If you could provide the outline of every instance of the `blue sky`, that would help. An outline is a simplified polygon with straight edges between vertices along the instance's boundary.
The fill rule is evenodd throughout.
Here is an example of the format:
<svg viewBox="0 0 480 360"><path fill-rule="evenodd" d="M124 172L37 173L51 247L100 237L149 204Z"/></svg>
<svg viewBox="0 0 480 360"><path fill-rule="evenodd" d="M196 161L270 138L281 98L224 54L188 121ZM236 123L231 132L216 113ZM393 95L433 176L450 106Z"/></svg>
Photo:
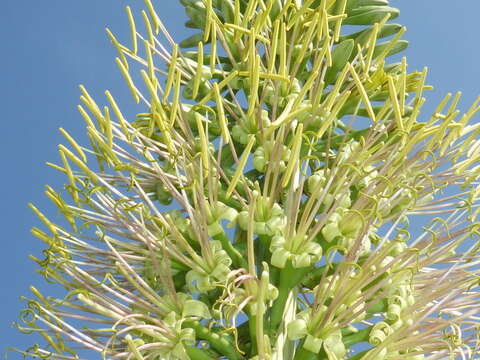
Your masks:
<svg viewBox="0 0 480 360"><path fill-rule="evenodd" d="M125 5L131 5L138 17L142 0L88 0L76 1L54 0L3 0L0 15L0 105L3 129L0 144L0 178L2 246L0 253L0 357L7 345L25 348L32 344L29 337L18 333L11 325L23 308L18 296L30 294L28 288L31 284L43 289L43 279L33 272L37 267L28 257L28 253L41 257L42 244L30 235L29 229L39 223L26 204L32 202L54 219L56 213L43 193L45 183L60 189L64 179L45 165L45 161L58 162L56 145L64 141L57 129L62 126L77 139L84 139L84 123L76 109L79 96L78 84L84 84L95 98L103 100L103 91L108 88L128 108L134 110L128 90L121 77L114 61L116 55L103 30L108 25L122 41L128 41L128 23L124 10ZM480 94L480 69L477 65L480 53L478 45L478 16L480 5L479 0L391 0L392 5L400 8L402 13L398 21L409 28L405 38L410 41L410 48L405 52L410 68L421 70L424 66L429 65L429 83L435 86L435 90L430 93L424 116L428 116L430 111L447 92L463 91L464 97L460 105L463 110ZM176 40L181 41L189 32L183 28L185 16L177 0L154 0L160 16ZM10 359L21 358L15 354L9 354Z"/></svg>

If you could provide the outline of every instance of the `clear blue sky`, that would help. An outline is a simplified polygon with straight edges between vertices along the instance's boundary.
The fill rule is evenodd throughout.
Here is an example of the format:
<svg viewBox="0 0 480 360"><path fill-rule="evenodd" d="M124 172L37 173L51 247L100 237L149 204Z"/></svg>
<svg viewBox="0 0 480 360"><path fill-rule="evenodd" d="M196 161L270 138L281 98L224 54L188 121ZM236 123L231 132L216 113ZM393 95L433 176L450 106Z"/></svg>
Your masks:
<svg viewBox="0 0 480 360"><path fill-rule="evenodd" d="M108 89L128 107L133 102L114 62L115 54L103 30L107 25L124 41L128 41L128 23L124 10L125 5L131 5L138 17L141 0L3 0L0 15L0 114L3 129L0 144L0 215L2 233L0 259L0 357L7 346L28 347L32 339L17 332L11 325L23 308L19 295L30 295L28 288L32 284L42 289L44 282L34 271L37 266L26 257L31 254L41 257L42 244L30 235L29 228L39 223L27 206L27 202L33 202L55 220L56 213L43 193L45 183L60 189L64 179L45 165L45 161L58 162L56 145L64 141L57 129L62 126L78 139L84 139L84 123L76 109L79 96L78 84L84 84L97 99L103 99L103 90ZM428 82L436 87L430 94L426 108L431 109L448 92L463 91L464 97L461 106L464 110L480 93L480 69L477 62L480 56L478 21L480 0L391 0L392 5L400 8L402 13L398 21L409 28L405 38L410 41L410 49L406 53L410 69L422 69L426 64L430 67ZM183 27L185 15L177 0L154 0L160 15L176 40L181 41L188 33ZM11 353L8 359L21 359L18 355Z"/></svg>

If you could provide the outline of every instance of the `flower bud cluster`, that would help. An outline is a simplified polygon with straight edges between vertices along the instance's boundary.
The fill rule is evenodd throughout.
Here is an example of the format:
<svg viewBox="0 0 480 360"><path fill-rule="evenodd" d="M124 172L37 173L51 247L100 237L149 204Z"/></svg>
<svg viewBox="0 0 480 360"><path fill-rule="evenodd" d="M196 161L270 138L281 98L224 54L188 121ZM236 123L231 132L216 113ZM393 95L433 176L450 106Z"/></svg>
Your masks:
<svg viewBox="0 0 480 360"><path fill-rule="evenodd" d="M293 341L303 339L303 348L314 354L318 354L323 348L329 360L337 360L344 359L347 351L342 340L342 334L340 330L318 332L310 326L314 321L310 308L302 311L297 314L297 318L293 321L289 323L287 328L288 338ZM322 316L326 313L327 307L323 306L321 309L317 309L315 316L317 317Z"/></svg>
<svg viewBox="0 0 480 360"><path fill-rule="evenodd" d="M219 201L211 209L207 220L208 226L208 235L211 237L224 233L224 228L221 224L221 220L229 220L230 223L226 226L233 226L233 224L237 219L238 214L237 210Z"/></svg>
<svg viewBox="0 0 480 360"><path fill-rule="evenodd" d="M195 331L189 328L185 329L182 326L183 319L179 319L178 315L171 311L162 321L171 329L175 331L175 337L171 338L165 338L164 341L171 346L162 354L166 358L177 358L183 360L188 360L189 358L185 350L186 345L192 346L196 341ZM196 308L195 307L200 304L190 302L189 305L185 305L184 308L188 314L190 309ZM140 339L136 340L140 342Z"/></svg>
<svg viewBox="0 0 480 360"><path fill-rule="evenodd" d="M247 144L251 135L257 135L259 131L259 123L261 122L263 128L265 129L269 127L270 123L270 119L267 110L260 110L260 120L255 117L249 117L245 116L240 120L238 124L235 124L232 128L231 134L234 140L243 145Z"/></svg>
<svg viewBox="0 0 480 360"><path fill-rule="evenodd" d="M289 87L284 84L277 89L272 85L269 84L265 86L264 91L264 101L268 106L273 107L276 103L278 107L283 108L288 104L288 102L296 99L301 90L301 85L300 81L296 78L294 78Z"/></svg>
<svg viewBox="0 0 480 360"><path fill-rule="evenodd" d="M190 291L194 293L205 293L226 282L227 276L231 271L230 266L233 262L225 250L223 250L222 245L220 241L212 240L214 241L210 241L210 245L213 255L214 263L209 265L206 261L200 264L201 270L193 269L186 274L186 282Z"/></svg>
<svg viewBox="0 0 480 360"><path fill-rule="evenodd" d="M255 234L273 236L283 231L286 224L286 218L283 208L277 203L271 204L269 199L261 196L256 196L253 227L253 231ZM244 210L239 213L237 218L238 224L242 230L247 231L249 226L249 210Z"/></svg>
<svg viewBox="0 0 480 360"><path fill-rule="evenodd" d="M407 328L414 325L415 313L414 309L416 302L414 295L414 290L412 285L411 276L406 272L401 272L395 267L387 269L387 274L392 277L383 288L387 294L386 299L386 307L383 313L384 321L377 322L371 329L369 335L369 343L374 346L379 346L388 340L388 337L401 329ZM422 349L414 347L404 350L390 350L387 342L387 347L382 347L379 353L375 348L371 350L376 352L376 357L381 360L392 358L392 356L420 352L420 354L410 355L415 359L423 359ZM393 256L387 256L382 261L378 268L390 267L395 259ZM412 335L416 335L418 332L414 331Z"/></svg>
<svg viewBox="0 0 480 360"><path fill-rule="evenodd" d="M200 30L177 45L167 33L150 0L144 0L148 8L142 13L148 36L139 35L131 9L127 7L133 48L121 43L107 31L119 55L117 62L136 103L149 104L131 121L124 115L110 93L106 92L109 105L101 109L83 87L79 110L86 122L91 149L80 146L62 129L73 150L60 146L61 165L51 165L69 178L66 187L76 205L70 205L49 186L46 192L73 230L54 224L32 204L32 208L50 233L34 228L33 234L49 245L43 261L32 256L47 280L61 284L68 293L64 299L46 298L33 288L37 301L30 301L24 315L27 332L38 331L50 345L23 353L38 358L76 359L74 349L78 344L113 359L166 359L170 360L243 359L327 360L362 359L390 360L463 355L478 348L474 334L478 327L478 245L464 246L466 241L477 240L478 190L478 127L467 123L479 110L480 98L460 120L456 120L458 95L448 107L448 96L430 120L418 122L427 73L408 72L406 58L397 64L386 64L387 57L407 47L400 38L406 28L388 22L400 13L384 0L181 0L189 19L186 26ZM409 239L408 219L419 214L447 214L420 236ZM451 185L463 200L460 204L453 196L437 199L440 190ZM133 59L143 66L139 85L128 63ZM154 37L161 31L170 42L171 51ZM88 323L82 331L68 324L67 319ZM90 169L87 155L97 159L100 171ZM357 33L342 25L361 25ZM144 43L144 58L138 50L139 39ZM93 225L98 230L93 239L88 229Z"/></svg>
<svg viewBox="0 0 480 360"><path fill-rule="evenodd" d="M351 210L351 193L348 189L340 192L332 188L324 197L323 206L323 210L326 211L335 203L337 203L335 210L329 217L326 223L322 229L321 233L326 242L332 245L338 245L349 251L354 245L360 235L364 232L365 226L365 221L360 212ZM327 182L325 174L329 173L322 169L315 172L308 180L308 189L310 193L323 189ZM362 236L360 250L361 256L367 255L371 247L370 235L373 229Z"/></svg>
<svg viewBox="0 0 480 360"><path fill-rule="evenodd" d="M266 142L264 145L258 146L253 155L253 165L255 169L262 173L266 172L268 164L272 162L273 153L274 149L274 144L271 142ZM280 156L276 155L279 159L277 165L283 173L286 167L286 163L290 157L291 151L287 146L281 144L281 148L279 150L281 154Z"/></svg>
<svg viewBox="0 0 480 360"><path fill-rule="evenodd" d="M306 236L301 239L297 239L295 238L287 240L284 235L275 235L271 241L269 249L272 254L271 259L271 264L279 268L284 268L289 260L294 268L303 268L312 266L322 259L322 247L318 244L312 241L308 241ZM298 246L295 246L298 242L302 244Z"/></svg>

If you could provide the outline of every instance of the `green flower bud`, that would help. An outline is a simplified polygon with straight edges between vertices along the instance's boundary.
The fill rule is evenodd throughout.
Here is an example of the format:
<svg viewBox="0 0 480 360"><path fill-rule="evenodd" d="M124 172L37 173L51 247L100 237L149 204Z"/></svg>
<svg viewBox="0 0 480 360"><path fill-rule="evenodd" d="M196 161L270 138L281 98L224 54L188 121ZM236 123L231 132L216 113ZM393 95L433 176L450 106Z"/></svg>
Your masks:
<svg viewBox="0 0 480 360"><path fill-rule="evenodd" d="M339 207L341 209L346 209L350 208L351 204L350 192L348 191L347 190L347 194L339 194L335 196L336 200L340 200Z"/></svg>
<svg viewBox="0 0 480 360"><path fill-rule="evenodd" d="M260 172L265 172L269 162L271 160L273 149L273 144L269 143L266 143L265 146L259 146L254 153L253 162L254 167ZM282 152L281 155L280 160L277 165L282 171L286 168L286 162L289 159L291 151L289 148L282 144L280 151Z"/></svg>
<svg viewBox="0 0 480 360"><path fill-rule="evenodd" d="M287 326L287 335L289 340L293 341L298 340L304 338L307 334L307 323L305 320L301 319L297 319L290 322Z"/></svg>
<svg viewBox="0 0 480 360"><path fill-rule="evenodd" d="M231 133L232 138L236 141L240 143L245 145L246 144L249 142L249 135L239 124L233 126Z"/></svg>
<svg viewBox="0 0 480 360"><path fill-rule="evenodd" d="M302 246L302 250L312 255L313 260L313 264L314 263L321 260L323 251L321 246L318 244L314 242L310 242Z"/></svg>
<svg viewBox="0 0 480 360"><path fill-rule="evenodd" d="M279 99L275 97L275 89L273 85L269 84L268 84L264 86L263 91L263 98L266 104L270 106L274 106L273 105L276 100L278 101Z"/></svg>
<svg viewBox="0 0 480 360"><path fill-rule="evenodd" d="M328 335L328 336L323 343L324 349L326 353L329 360L339 360L344 359L347 352L344 344L342 340L342 335L340 329Z"/></svg>
<svg viewBox="0 0 480 360"><path fill-rule="evenodd" d="M211 273L212 276L217 279L221 280L226 278L230 271L228 265L220 263L215 267ZM226 252L222 253L227 257Z"/></svg>
<svg viewBox="0 0 480 360"><path fill-rule="evenodd" d="M279 268L283 268L286 266L286 262L288 261L291 256L291 253L282 247L279 247L274 250L272 254L271 260L271 264L276 267Z"/></svg>
<svg viewBox="0 0 480 360"><path fill-rule="evenodd" d="M265 152L264 147L260 146L255 150L253 160L253 164L256 170L260 172L265 172L267 165L267 161L268 161L265 156Z"/></svg>
<svg viewBox="0 0 480 360"><path fill-rule="evenodd" d="M342 237L342 234L337 223L332 222L327 224L322 228L321 233L325 240L330 243L334 241L337 237Z"/></svg>
<svg viewBox="0 0 480 360"><path fill-rule="evenodd" d="M224 230L222 226L217 222L213 222L213 223L208 225L207 228L208 234L210 237L214 237L224 232Z"/></svg>
<svg viewBox="0 0 480 360"><path fill-rule="evenodd" d="M248 229L248 220L249 216L248 211L243 211L241 212L240 212L237 218L237 221L239 226L242 230L247 231Z"/></svg>
<svg viewBox="0 0 480 360"><path fill-rule="evenodd" d="M303 348L313 353L317 354L319 353L323 343L323 339L315 337L309 334L308 333L304 341Z"/></svg>
<svg viewBox="0 0 480 360"><path fill-rule="evenodd" d="M228 206L221 202L217 202L215 206L211 210L211 216L208 220L208 233L210 237L213 237L224 232L224 230L220 223L220 220L225 219L231 222L226 226L230 227L233 226L234 221L237 219L238 213L235 209Z"/></svg>
<svg viewBox="0 0 480 360"><path fill-rule="evenodd" d="M268 285L266 299L272 301L276 300L278 297L279 293L278 288L274 286L275 285L269 283Z"/></svg>
<svg viewBox="0 0 480 360"><path fill-rule="evenodd" d="M337 245L343 248L347 251L348 251L352 248L355 243L356 240L354 238L350 238L342 237L337 240Z"/></svg>
<svg viewBox="0 0 480 360"><path fill-rule="evenodd" d="M205 293L209 291L214 289L216 287L212 283L210 277L205 274L201 274L191 269L185 276L186 283L189 290L194 293L200 292L201 293Z"/></svg>
<svg viewBox="0 0 480 360"><path fill-rule="evenodd" d="M312 194L325 186L326 183L326 179L324 170L318 170L307 179L307 189L310 194Z"/></svg>
<svg viewBox="0 0 480 360"><path fill-rule="evenodd" d="M213 267L209 264L204 263L200 264L202 268L201 272L193 269L188 272L185 277L187 286L189 290L195 293L197 292L204 293L214 289L219 283L221 284L225 283L227 277L230 272L230 266L232 262L226 251L222 249L222 246L220 241L215 240L210 242L210 246L213 253L214 265Z"/></svg>
<svg viewBox="0 0 480 360"><path fill-rule="evenodd" d="M291 89L290 94L298 95L301 91L302 87L302 85L298 79L296 78L294 78L291 83L290 88Z"/></svg>
<svg viewBox="0 0 480 360"><path fill-rule="evenodd" d="M292 258L292 266L295 268L301 268L310 266L312 263L311 259L312 260L310 255L306 253L302 253L304 254L293 255Z"/></svg>
<svg viewBox="0 0 480 360"><path fill-rule="evenodd" d="M282 231L286 224L286 218L283 216L275 216L266 222L265 233L265 235L270 235L270 236L274 235L274 234ZM257 233L261 235L263 234L261 233Z"/></svg>
<svg viewBox="0 0 480 360"><path fill-rule="evenodd" d="M254 232L255 234L272 236L282 231L286 224L286 218L280 205L276 203L272 206L270 206L268 200L260 197L257 200L253 226ZM241 211L238 216L238 223L241 228L246 231L248 230L248 222L249 216L248 211Z"/></svg>
<svg viewBox="0 0 480 360"><path fill-rule="evenodd" d="M303 100L298 106L298 111L299 111L304 110L303 112L300 113L296 118L297 121L303 123L307 122L306 121L311 119L312 117L311 111L307 111L303 109L305 109L311 106L311 101L309 100Z"/></svg>
<svg viewBox="0 0 480 360"><path fill-rule="evenodd" d="M338 224L338 228L343 236L350 238L355 238L363 231L364 225L364 221L362 217L358 212L352 212L348 211L341 219Z"/></svg>
<svg viewBox="0 0 480 360"><path fill-rule="evenodd" d="M130 334L127 334L125 337L125 339L129 345L134 347L136 348L145 344L145 342L143 339L139 338L135 338L134 340Z"/></svg>
<svg viewBox="0 0 480 360"><path fill-rule="evenodd" d="M411 294L409 294L406 299L406 302L408 306L413 306L415 303L415 297Z"/></svg>
<svg viewBox="0 0 480 360"><path fill-rule="evenodd" d="M184 302L183 307L182 313L182 317L186 318L187 317L196 317L204 319L208 319L211 318L211 313L210 315L209 307L204 303L200 301L191 299Z"/></svg>
<svg viewBox="0 0 480 360"><path fill-rule="evenodd" d="M329 295L331 298L336 291L338 282L338 275L334 277L333 275L328 275L330 276L327 276L324 282L314 288L314 291L318 291L321 293L325 293L327 292L332 295Z"/></svg>
<svg viewBox="0 0 480 360"><path fill-rule="evenodd" d="M305 129L306 131L310 131L317 132L321 127L325 120L328 116L328 114L326 114L319 116L313 116L309 113L305 113L307 114L303 117L306 118L305 123Z"/></svg>
<svg viewBox="0 0 480 360"><path fill-rule="evenodd" d="M369 338L369 343L375 346L377 346L384 342L387 337L392 333L392 329L388 323L384 322L379 322L374 325L370 333Z"/></svg>

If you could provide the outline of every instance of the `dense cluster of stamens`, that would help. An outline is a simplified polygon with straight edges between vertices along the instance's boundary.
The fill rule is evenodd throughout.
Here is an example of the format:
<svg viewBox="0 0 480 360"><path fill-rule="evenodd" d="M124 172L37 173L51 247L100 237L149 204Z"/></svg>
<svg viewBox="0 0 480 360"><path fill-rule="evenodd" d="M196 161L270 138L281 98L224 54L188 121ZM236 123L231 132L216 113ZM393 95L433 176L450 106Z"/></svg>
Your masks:
<svg viewBox="0 0 480 360"><path fill-rule="evenodd" d="M33 234L48 244L44 259L34 258L46 279L64 286L67 295L62 299L46 297L32 287L36 299L28 299L19 329L39 333L45 340L46 347L35 346L21 353L28 356L61 359L83 358L78 349L95 351L106 359L296 359L475 359L478 355L479 304L478 189L480 146L480 124L470 123L479 108L480 99L463 115L456 108L461 94L447 96L428 119L421 112L427 71L408 73L405 57L400 63L387 64L386 58L406 48L402 26L388 23L399 14L386 0L181 0L190 19L187 25L200 31L177 45L165 29L150 0L145 0L147 10L142 12L147 35L141 36L130 7L126 9L132 32L132 46L121 45L110 31L106 30L119 55L116 61L136 102L144 105L136 119L126 119L110 92L106 92L107 105L101 108L82 86L80 112L86 122L90 147L81 146L62 128L70 147L59 145L61 165L49 164L68 178L69 201L49 186L46 193L66 219L65 224L55 224L32 205L48 232L34 227ZM410 223L424 221L423 231L410 231ZM132 63L142 65L141 78L132 74ZM170 50L156 38L161 31L166 37Z"/></svg>

